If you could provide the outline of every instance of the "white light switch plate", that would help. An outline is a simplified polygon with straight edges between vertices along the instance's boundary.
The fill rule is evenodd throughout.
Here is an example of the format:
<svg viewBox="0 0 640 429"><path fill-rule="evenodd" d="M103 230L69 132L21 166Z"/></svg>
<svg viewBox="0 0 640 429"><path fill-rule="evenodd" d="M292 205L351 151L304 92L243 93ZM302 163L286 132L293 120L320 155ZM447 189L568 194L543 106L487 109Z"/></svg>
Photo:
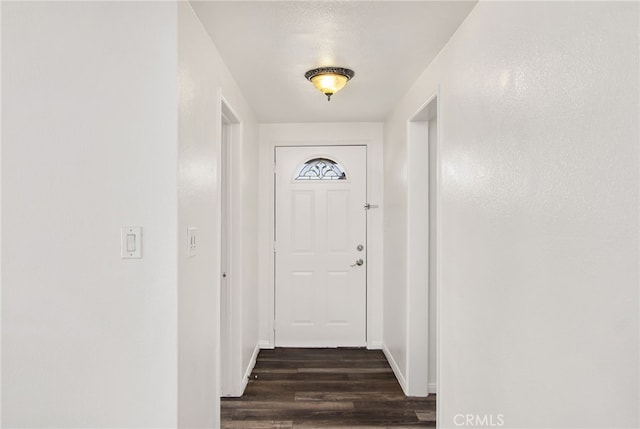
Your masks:
<svg viewBox="0 0 640 429"><path fill-rule="evenodd" d="M142 239L141 232L142 228L138 226L126 226L121 228L121 257L124 259L133 259L142 258Z"/></svg>

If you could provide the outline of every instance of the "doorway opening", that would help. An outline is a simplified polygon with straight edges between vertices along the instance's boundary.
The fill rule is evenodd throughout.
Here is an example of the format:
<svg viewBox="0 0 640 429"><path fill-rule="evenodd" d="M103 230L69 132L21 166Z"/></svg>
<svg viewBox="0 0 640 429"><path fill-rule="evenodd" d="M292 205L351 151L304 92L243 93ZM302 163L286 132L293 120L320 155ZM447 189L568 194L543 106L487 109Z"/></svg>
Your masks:
<svg viewBox="0 0 640 429"><path fill-rule="evenodd" d="M366 216L367 239L365 264L359 268L365 268L367 279L366 314L366 347L370 349L380 349L384 346L382 342L383 324L382 316L383 308L383 212L384 208L383 193L383 147L383 127L381 123L310 123L308 124L264 124L260 126L260 192L263 197L259 202L259 209L263 215L259 222L259 229L262 233L260 240L260 271L267 284L260 299L261 320L260 325L261 348L272 348L276 346L275 335L275 254L274 250L276 222L275 215L275 203L277 196L275 185L275 157L276 147L326 146L330 147L351 146L366 146L367 190L366 196L369 210L365 210ZM342 159L334 159L339 163Z"/></svg>
<svg viewBox="0 0 640 429"><path fill-rule="evenodd" d="M408 297L407 301L409 318L408 325L407 385L406 394L413 396L427 396L438 391L438 333L438 271L439 239L438 217L439 149L438 92L427 100L408 122L408 226L408 246L407 275Z"/></svg>

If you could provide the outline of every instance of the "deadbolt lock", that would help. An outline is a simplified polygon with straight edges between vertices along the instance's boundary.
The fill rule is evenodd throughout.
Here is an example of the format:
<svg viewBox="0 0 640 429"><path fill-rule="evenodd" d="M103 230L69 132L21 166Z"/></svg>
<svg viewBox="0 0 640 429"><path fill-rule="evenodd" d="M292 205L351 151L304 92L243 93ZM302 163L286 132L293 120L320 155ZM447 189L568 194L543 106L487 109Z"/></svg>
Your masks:
<svg viewBox="0 0 640 429"><path fill-rule="evenodd" d="M358 252L359 251L363 251L364 250L364 246L361 244L360 243L357 247Z"/></svg>

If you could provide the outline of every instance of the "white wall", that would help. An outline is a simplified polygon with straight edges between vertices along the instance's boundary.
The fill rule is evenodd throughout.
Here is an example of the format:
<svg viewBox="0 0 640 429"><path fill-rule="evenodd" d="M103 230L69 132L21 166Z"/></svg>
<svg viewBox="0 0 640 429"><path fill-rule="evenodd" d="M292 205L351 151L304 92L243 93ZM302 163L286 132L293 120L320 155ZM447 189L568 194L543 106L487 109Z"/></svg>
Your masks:
<svg viewBox="0 0 640 429"><path fill-rule="evenodd" d="M241 288L241 303L232 309L241 323L232 327L238 350L234 350L234 367L222 369L234 372L234 377L240 384L258 342L257 311L257 142L257 127L252 113L213 44L188 3L180 3L179 8L178 40L179 74L179 193L178 216L179 332L179 427L219 427L218 359L220 260L220 121L221 95L230 104L241 122L242 136L239 146L232 147L232 203L234 214L232 229L235 236L233 261L241 261L236 273L231 273L235 286ZM196 256L187 257L187 227L198 227L198 246Z"/></svg>
<svg viewBox="0 0 640 429"><path fill-rule="evenodd" d="M638 3L603 2L480 2L437 58L398 104L385 124L385 247L397 250L385 253L385 285L399 285L385 290L385 342L401 356L405 329L394 318L405 311L402 297L406 279L400 268L408 234L402 221L406 212L406 121L440 85L442 149L441 154L441 255L439 421L440 428L456 427L457 414L500 417L508 428L639 427L638 230Z"/></svg>
<svg viewBox="0 0 640 429"><path fill-rule="evenodd" d="M383 206L382 181L382 123L293 123L291 124L261 124L259 128L260 149L259 160L260 165L259 206L260 214L259 233L260 252L259 257L260 301L260 343L263 348L274 348L274 274L273 243L274 207L273 176L274 146L331 145L367 145L367 166L368 170L367 197L370 204L379 206L379 208L369 210L367 216L368 235L367 240L367 348L382 348L382 260L383 256L382 237Z"/></svg>
<svg viewBox="0 0 640 429"><path fill-rule="evenodd" d="M79 427L176 428L177 359L176 256L176 69L176 5L168 3L96 2L2 2L2 428ZM128 225L143 226L143 259L120 259L120 227Z"/></svg>
<svg viewBox="0 0 640 429"><path fill-rule="evenodd" d="M384 132L384 149L383 153L384 165L384 233L383 240L385 248L383 266L383 349L401 385L406 386L407 370L406 366L407 358L407 250L408 246L407 223L407 193L408 189L407 168L406 122L420 108L420 103L404 118L396 122L385 123ZM421 102L425 102L430 94L426 94Z"/></svg>
<svg viewBox="0 0 640 429"><path fill-rule="evenodd" d="M240 368L243 384L248 383L248 377L255 364L255 359L259 350L259 287L260 281L258 277L259 261L259 210L258 206L259 196L259 134L257 125L250 115L245 122L243 129L243 143L240 149L241 168L236 171L236 196L239 200L240 212L237 219L239 233L241 238L240 261L235 264L235 274L239 279L242 293L241 306L242 327L241 342L241 364Z"/></svg>
<svg viewBox="0 0 640 429"><path fill-rule="evenodd" d="M219 110L221 93L239 110L244 137L235 151L234 177L238 260L244 261L239 282L242 291L240 336L237 377L241 381L257 344L257 129L253 116L211 42L187 4L111 2L50 3L20 2L2 4L2 121L2 427L216 427L219 423L217 381L219 218ZM120 226L143 226L143 259L120 260ZM199 227L199 254L191 259L186 257L186 226Z"/></svg>
<svg viewBox="0 0 640 429"><path fill-rule="evenodd" d="M405 373L401 371L391 350L384 348L389 361L395 363L392 367L406 394L410 396L426 396L428 376L428 328L430 319L429 304L430 247L429 224L429 189L430 179L429 156L429 122L425 120L412 121L408 125L407 176L407 210L406 229L411 232L407 237L407 256L406 267L407 277L406 298L407 314L394 316L405 319L407 334Z"/></svg>

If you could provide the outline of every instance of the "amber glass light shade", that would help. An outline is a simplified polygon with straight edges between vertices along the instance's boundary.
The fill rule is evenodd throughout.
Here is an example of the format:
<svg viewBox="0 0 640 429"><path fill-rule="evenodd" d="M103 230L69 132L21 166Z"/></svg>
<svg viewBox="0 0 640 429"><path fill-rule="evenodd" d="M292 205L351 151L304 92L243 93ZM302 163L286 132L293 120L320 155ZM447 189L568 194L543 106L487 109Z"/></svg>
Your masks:
<svg viewBox="0 0 640 429"><path fill-rule="evenodd" d="M320 91L327 96L328 100L330 100L332 95L341 90L354 75L353 71L348 69L336 67L327 67L310 70L304 76Z"/></svg>

